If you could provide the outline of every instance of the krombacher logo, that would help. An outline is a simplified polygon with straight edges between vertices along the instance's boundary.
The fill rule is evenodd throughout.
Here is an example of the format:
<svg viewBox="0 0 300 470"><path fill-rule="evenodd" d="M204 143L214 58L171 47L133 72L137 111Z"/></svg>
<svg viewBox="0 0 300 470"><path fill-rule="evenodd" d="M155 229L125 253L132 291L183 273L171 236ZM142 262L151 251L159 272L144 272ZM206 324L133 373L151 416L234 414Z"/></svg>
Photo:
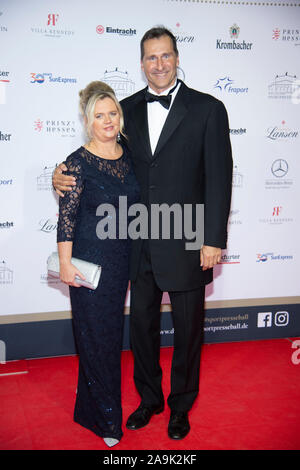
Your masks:
<svg viewBox="0 0 300 470"><path fill-rule="evenodd" d="M252 47L253 43L242 41L244 42L237 42L234 40L230 42L222 42L222 40L221 39L217 39L216 44L216 49L225 49L238 50L236 49L243 50L250 50Z"/></svg>
<svg viewBox="0 0 300 470"><path fill-rule="evenodd" d="M230 37L233 38L232 41L225 42L220 39L216 39L216 49L240 50L251 50L254 43L250 42L246 42L244 39L241 43L235 40L239 37L240 29L238 25L235 24L229 28Z"/></svg>

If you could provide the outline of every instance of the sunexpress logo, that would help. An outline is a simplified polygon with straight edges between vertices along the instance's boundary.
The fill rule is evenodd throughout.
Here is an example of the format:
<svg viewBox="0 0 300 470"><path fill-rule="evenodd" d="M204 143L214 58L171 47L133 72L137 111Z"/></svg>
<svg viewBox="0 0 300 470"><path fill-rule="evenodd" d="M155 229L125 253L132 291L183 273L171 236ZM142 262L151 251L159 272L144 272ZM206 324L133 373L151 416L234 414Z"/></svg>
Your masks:
<svg viewBox="0 0 300 470"><path fill-rule="evenodd" d="M70 78L58 76L55 76L51 73L31 73L31 79L32 79L30 83L36 83L41 84L45 82L45 80L50 83L54 82L59 83L77 83L77 79L75 78Z"/></svg>

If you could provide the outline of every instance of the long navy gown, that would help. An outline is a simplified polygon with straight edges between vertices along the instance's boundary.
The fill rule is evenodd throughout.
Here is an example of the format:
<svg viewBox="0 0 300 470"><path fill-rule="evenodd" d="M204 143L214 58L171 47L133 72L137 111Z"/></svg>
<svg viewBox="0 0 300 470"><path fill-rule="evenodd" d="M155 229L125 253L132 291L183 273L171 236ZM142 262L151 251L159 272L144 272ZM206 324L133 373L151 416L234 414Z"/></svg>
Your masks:
<svg viewBox="0 0 300 470"><path fill-rule="evenodd" d="M59 216L57 236L57 242L73 241L72 256L101 265L102 271L99 285L95 291L82 287L70 287L70 294L74 334L79 356L79 369L78 384L74 415L74 420L101 437L112 437L120 440L122 435L121 380L120 366L123 332L123 319L124 303L128 285L130 239L118 239L118 218L119 196L126 196L128 207L139 200L139 190L132 167L129 151L124 146L122 156L116 160L110 160L98 157L81 147L67 158L66 163L68 170L66 174L76 176L77 185L59 201ZM101 217L96 215L97 206L104 203L112 205L115 209L117 230L115 239L99 239L96 232L96 226L103 217L107 217L107 213Z"/></svg>

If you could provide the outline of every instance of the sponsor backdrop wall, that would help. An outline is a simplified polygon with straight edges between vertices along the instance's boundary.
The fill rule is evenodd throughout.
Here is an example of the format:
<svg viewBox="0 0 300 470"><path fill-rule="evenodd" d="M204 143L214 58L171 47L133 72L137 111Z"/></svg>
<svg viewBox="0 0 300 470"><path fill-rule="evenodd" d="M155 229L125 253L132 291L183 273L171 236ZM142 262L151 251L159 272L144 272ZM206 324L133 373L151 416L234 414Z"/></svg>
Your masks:
<svg viewBox="0 0 300 470"><path fill-rule="evenodd" d="M108 2L92 0L26 0L0 0L0 36L1 46L0 69L0 190L1 205L0 220L0 360L75 353L68 288L57 281L47 277L46 262L48 255L56 249L56 231L58 212L58 200L51 186L52 170L70 153L85 142L78 110L78 92L93 80L103 80L113 87L120 100L146 86L139 64L139 42L144 32L154 25L163 24L172 30L177 38L180 57L179 77L192 87L213 95L224 102L228 110L234 163L232 208L230 213L228 249L223 251L222 262L215 268L215 281L207 288L204 342L219 342L294 336L300 336L299 281L300 263L299 259L300 139L300 8L299 1L239 2L159 0L112 0ZM162 345L172 345L173 335L169 298L165 293L162 305ZM125 308L124 348L129 348L128 329L131 296L129 290Z"/></svg>

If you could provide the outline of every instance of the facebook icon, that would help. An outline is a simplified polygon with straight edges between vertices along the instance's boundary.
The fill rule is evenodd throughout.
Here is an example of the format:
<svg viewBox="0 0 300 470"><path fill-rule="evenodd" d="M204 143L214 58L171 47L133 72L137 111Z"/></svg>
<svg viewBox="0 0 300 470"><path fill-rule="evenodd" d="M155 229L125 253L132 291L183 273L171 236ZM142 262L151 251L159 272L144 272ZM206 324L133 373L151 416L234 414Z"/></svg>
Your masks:
<svg viewBox="0 0 300 470"><path fill-rule="evenodd" d="M258 314L257 323L257 327L261 328L264 327L271 327L272 325L272 312L261 312L259 313Z"/></svg>

